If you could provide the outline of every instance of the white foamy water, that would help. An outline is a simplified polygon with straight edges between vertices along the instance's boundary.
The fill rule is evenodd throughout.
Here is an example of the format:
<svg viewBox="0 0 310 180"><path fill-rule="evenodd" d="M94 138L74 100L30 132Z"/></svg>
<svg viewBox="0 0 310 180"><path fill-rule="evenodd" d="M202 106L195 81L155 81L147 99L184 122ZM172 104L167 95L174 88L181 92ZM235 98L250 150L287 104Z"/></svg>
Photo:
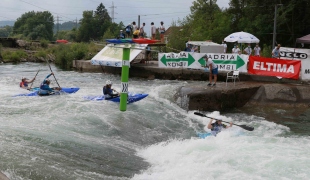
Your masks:
<svg viewBox="0 0 310 180"><path fill-rule="evenodd" d="M243 130L236 126L221 132L217 137L208 137L205 139L194 138L188 139L173 139L143 148L138 151L138 155L142 157L151 164L149 168L140 174L133 177L134 180L146 179L153 180L157 179L166 180L171 180L176 179L180 180L219 179L302 179L306 180L310 178L310 140L309 136L297 137L283 137L282 135L289 132L289 128L264 120L260 118L251 116L246 118L251 119L252 123L235 121L236 124L245 124L254 126L255 130L251 132ZM217 112L215 112L209 115L216 118L220 117L224 120L231 119L224 116L220 116ZM206 126L210 119L198 117L199 121ZM194 116L193 114L188 116Z"/></svg>
<svg viewBox="0 0 310 180"><path fill-rule="evenodd" d="M11 180L72 179L94 180L101 179L114 180L141 179L145 180L195 179L309 179L309 157L309 136L299 136L294 133L286 126L270 122L263 118L242 113L224 115L218 112L209 113L206 115L240 124L245 124L256 128L253 132L246 131L236 126L220 133L217 137L209 137L205 139L198 139L196 133L205 132L209 119L194 115L193 111L188 112L180 108L171 101L176 89L186 84L196 84L201 82L195 82L152 80L130 78L128 91L136 93L149 93L148 97L140 101L127 106L127 112L119 112L119 104L106 101L97 102L86 100L82 97L89 95L101 95L104 82L110 78L113 82L113 88L120 90L120 76L98 73L80 73L72 71L62 71L52 66L59 84L63 87L80 87L81 89L75 94L45 97L11 97L17 94L29 92L18 87L21 77L25 76L31 78L36 74L37 70L41 70L33 86L37 86L50 72L45 64L25 63L17 65L0 65L0 162L0 171L7 175ZM58 86L51 76L52 86Z"/></svg>

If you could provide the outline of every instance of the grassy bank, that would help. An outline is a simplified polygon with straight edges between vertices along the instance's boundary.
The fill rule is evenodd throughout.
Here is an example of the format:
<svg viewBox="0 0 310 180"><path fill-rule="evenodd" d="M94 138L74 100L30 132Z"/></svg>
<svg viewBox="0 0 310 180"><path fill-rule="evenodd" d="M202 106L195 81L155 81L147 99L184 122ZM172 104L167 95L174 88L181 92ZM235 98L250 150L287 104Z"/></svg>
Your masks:
<svg viewBox="0 0 310 180"><path fill-rule="evenodd" d="M72 60L89 60L103 48L103 46L99 46L92 43L80 43L58 44L48 44L45 42L40 42L42 43L35 44L30 47L31 48L27 47L27 50L21 48L17 49L13 48L0 48L0 53L2 56L3 62L7 62L16 63L28 61L31 62L43 62L47 60L53 61L58 67L64 70L70 70L72 67Z"/></svg>

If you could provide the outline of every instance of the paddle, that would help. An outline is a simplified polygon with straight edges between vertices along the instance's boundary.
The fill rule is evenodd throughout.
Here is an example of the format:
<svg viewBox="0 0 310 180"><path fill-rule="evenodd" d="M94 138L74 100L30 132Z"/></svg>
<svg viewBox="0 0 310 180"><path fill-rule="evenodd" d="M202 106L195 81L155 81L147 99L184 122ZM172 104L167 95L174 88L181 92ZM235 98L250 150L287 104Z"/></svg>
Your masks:
<svg viewBox="0 0 310 180"><path fill-rule="evenodd" d="M38 74L40 70L41 69L39 69L36 74L34 78L35 79ZM33 82L32 82L28 90L31 90L31 88L33 84Z"/></svg>
<svg viewBox="0 0 310 180"><path fill-rule="evenodd" d="M56 82L56 84L57 82L59 89L60 87L59 83L58 83L56 78L54 74L48 61L47 59L47 63L50 69L51 73L53 73L54 78Z"/></svg>
<svg viewBox="0 0 310 180"><path fill-rule="evenodd" d="M254 127L252 127L244 125L238 125L233 123L233 124L242 128L249 131L253 131L254 129ZM194 114L202 117L206 117L217 120L219 120L221 119L217 119L210 117L209 117L203 114L198 112L194 112ZM221 121L228 123L230 122L227 122L222 120Z"/></svg>

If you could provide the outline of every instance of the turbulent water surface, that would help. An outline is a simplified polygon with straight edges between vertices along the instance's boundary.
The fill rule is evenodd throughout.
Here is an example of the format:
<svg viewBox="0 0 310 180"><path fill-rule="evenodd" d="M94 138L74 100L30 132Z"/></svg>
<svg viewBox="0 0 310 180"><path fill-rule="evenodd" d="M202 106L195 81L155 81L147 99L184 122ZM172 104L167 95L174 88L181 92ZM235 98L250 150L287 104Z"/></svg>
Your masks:
<svg viewBox="0 0 310 180"><path fill-rule="evenodd" d="M0 65L0 85L1 89L0 118L0 171L13 180L69 179L90 180L104 179L167 180L176 179L180 180L225 179L310 179L310 150L309 125L310 113L309 109L276 109L256 107L238 109L230 113L210 112L204 112L208 115L239 124L245 124L256 128L251 133L236 126L220 133L217 137L197 138L197 133L207 131L206 126L210 120L194 115L194 111L186 111L178 107L172 100L174 94L177 88L186 84L205 83L195 82L135 79L131 78L129 84L129 91L136 93L149 93L148 97L138 102L128 105L126 112L119 112L119 104L107 101L99 102L84 100L83 96L92 95L101 95L104 82L109 79L113 81L113 86L116 90L120 90L120 76L98 73L80 73L72 71L63 71L51 66L61 87L81 87L79 91L74 94L43 97L12 97L17 94L28 92L18 87L22 75L31 78L41 69L33 85L36 86L51 72L45 64L26 63L17 65ZM58 86L51 76L52 86Z"/></svg>

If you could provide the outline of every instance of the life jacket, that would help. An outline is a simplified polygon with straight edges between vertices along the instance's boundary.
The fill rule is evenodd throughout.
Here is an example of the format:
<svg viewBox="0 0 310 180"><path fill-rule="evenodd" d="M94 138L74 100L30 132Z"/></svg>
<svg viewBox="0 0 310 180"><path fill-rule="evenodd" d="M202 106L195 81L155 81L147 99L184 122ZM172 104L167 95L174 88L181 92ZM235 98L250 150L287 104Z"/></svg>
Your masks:
<svg viewBox="0 0 310 180"><path fill-rule="evenodd" d="M219 132L221 132L222 129L226 127L227 126L222 125L224 124L212 123L214 124L210 124L212 125L211 132L215 137Z"/></svg>
<svg viewBox="0 0 310 180"><path fill-rule="evenodd" d="M20 82L20 87L25 86L23 87L28 87L28 83L24 82Z"/></svg>
<svg viewBox="0 0 310 180"><path fill-rule="evenodd" d="M113 92L111 88L107 88L105 85L103 88L103 94L105 95L109 95L113 94Z"/></svg>

